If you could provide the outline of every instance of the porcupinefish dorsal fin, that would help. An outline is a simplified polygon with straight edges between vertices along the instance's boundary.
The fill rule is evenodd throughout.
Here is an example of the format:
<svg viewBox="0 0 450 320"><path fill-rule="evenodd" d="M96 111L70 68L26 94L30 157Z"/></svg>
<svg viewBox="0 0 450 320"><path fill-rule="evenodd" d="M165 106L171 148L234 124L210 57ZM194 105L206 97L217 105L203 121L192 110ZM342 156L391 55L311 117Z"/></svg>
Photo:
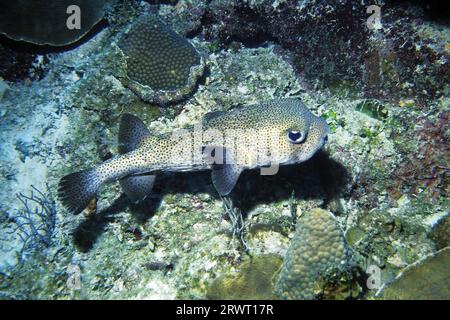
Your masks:
<svg viewBox="0 0 450 320"><path fill-rule="evenodd" d="M223 196L228 195L232 190L236 184L238 179L240 175L243 170L243 167L238 165L235 161L231 150L221 147L215 147L209 146L203 148L203 156L206 157L211 164L211 176L213 184L218 193ZM222 151L221 153L217 151Z"/></svg>
<svg viewBox="0 0 450 320"><path fill-rule="evenodd" d="M206 113L203 117L203 123L205 124L214 119L221 116L227 112L221 111L213 111Z"/></svg>
<svg viewBox="0 0 450 320"><path fill-rule="evenodd" d="M136 149L142 139L143 139L151 134L143 122L137 117L127 113L122 116L119 128L119 133L118 140L119 144L118 148L120 155ZM141 174L139 175L133 175L120 179L120 185L125 193L134 203L144 199L145 197L149 195L153 187L156 176L151 174Z"/></svg>
<svg viewBox="0 0 450 320"><path fill-rule="evenodd" d="M118 141L119 145L118 148L119 154L123 154L134 150L142 139L150 135L149 131L143 122L137 117L131 114L125 113L122 117L120 122L119 129Z"/></svg>

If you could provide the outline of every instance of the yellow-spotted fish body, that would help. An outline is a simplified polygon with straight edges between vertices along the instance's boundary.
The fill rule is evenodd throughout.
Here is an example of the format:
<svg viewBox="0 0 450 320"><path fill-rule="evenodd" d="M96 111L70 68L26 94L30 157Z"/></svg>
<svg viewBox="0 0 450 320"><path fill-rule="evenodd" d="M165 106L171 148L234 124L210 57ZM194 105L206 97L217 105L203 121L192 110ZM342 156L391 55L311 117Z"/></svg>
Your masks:
<svg viewBox="0 0 450 320"><path fill-rule="evenodd" d="M243 170L261 167L261 174L276 174L279 165L296 163L306 161L316 153L325 143L329 130L328 126L323 119L312 114L301 101L294 99L275 99L255 105L235 109L229 112L214 112L206 115L201 123L190 128L176 131L172 134L152 135L138 117L126 114L122 117L119 130L119 155L89 170L70 174L62 178L59 187L59 195L62 202L69 210L75 213L81 212L95 195L102 184L112 181L118 180L125 193L134 201L142 200L151 192L157 171L191 171L212 169L212 181L219 194L226 195L231 192Z"/></svg>

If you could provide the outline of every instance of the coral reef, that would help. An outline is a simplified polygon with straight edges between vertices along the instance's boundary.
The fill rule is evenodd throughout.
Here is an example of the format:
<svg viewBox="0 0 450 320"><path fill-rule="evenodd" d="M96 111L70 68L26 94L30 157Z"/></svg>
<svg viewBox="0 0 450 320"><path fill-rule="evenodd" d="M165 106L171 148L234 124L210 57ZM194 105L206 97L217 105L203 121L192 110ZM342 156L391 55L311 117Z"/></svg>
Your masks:
<svg viewBox="0 0 450 320"><path fill-rule="evenodd" d="M391 175L393 183L391 187L392 192L400 192L406 189L415 196L420 194L435 203L441 197L448 197L450 193L448 189L448 184L450 177L450 159L448 156L450 149L450 135L447 126L449 120L450 110L437 111L432 120L430 117L416 117L415 121L418 128L398 138L397 143L403 145L398 147L403 149L405 159ZM413 139L417 141L413 145L411 142ZM410 148L414 145L414 151Z"/></svg>
<svg viewBox="0 0 450 320"><path fill-rule="evenodd" d="M432 230L430 235L432 240L435 242L438 249L442 249L446 247L450 246L450 217L447 213L447 215L438 221L434 226Z"/></svg>
<svg viewBox="0 0 450 320"><path fill-rule="evenodd" d="M447 247L410 265L397 276L395 280L385 286L379 294L383 299L430 300L447 300L450 294L449 277L448 268L450 261L450 248Z"/></svg>
<svg viewBox="0 0 450 320"><path fill-rule="evenodd" d="M303 240L293 236L307 232L303 223L314 211L323 222L318 228L344 245L340 226L350 247L355 266L309 276L316 287L307 291L309 299L375 299L378 287L368 287L366 281L374 268L379 271L378 285L390 283L408 266L448 246L448 214L449 210L448 165L448 25L443 24L418 1L407 4L380 0L382 29L367 30L366 1L356 3L352 1L180 0L173 4L129 0L116 2L106 16L110 25L88 39L50 53L37 50L35 46L25 48L2 36L0 51L0 75L9 88L1 101L0 118L0 207L0 299L204 299L208 297L235 297L240 293L226 285L244 280L241 298L258 297L271 298L276 264L264 263L267 256L276 261ZM207 112L228 110L274 98L300 98L314 114L324 117L331 129L325 149L303 164L283 167L275 176L260 176L258 172L245 171L227 208L215 192L208 173L181 173L162 175L156 180L153 193L143 203L131 204L121 192L118 184L107 185L102 191L90 215L69 216L58 200L54 201L56 217L50 244L44 250L19 262L23 241L11 233L24 205L14 194L30 195L30 185L54 195L60 178L78 168L87 168L118 154L117 133L119 120L124 112L138 115L152 132L166 133L198 123ZM157 12L166 26L184 37L205 60L205 71L194 90L184 99L163 108L152 102L144 101L130 90L126 56L119 45L125 31L130 30L137 19ZM331 244L318 247L325 259L313 265L320 269L339 251L330 252ZM296 257L311 256L312 261L319 253L308 247ZM444 283L446 273L442 271L434 277ZM295 289L281 297L294 297ZM260 284L264 290L255 293Z"/></svg>
<svg viewBox="0 0 450 320"><path fill-rule="evenodd" d="M206 0L177 0L171 2L177 2L169 6L161 6L159 10L161 17L165 22L170 24L173 29L178 33L188 37L191 37L199 33L203 26L203 18L207 8L208 4Z"/></svg>
<svg viewBox="0 0 450 320"><path fill-rule="evenodd" d="M238 269L228 274L224 274L214 280L208 289L206 296L209 299L249 300L261 300L274 299L272 279L279 269L282 263L281 257L268 255L263 255L250 258L246 261L242 262Z"/></svg>
<svg viewBox="0 0 450 320"><path fill-rule="evenodd" d="M381 11L381 24L378 28L368 29L365 22L370 18L365 8L375 3L368 1L361 1L357 3L353 1L296 1L292 0L276 2L270 1L234 1L216 0L211 2L203 16L205 22L201 33L207 39L227 46L236 41L249 45L258 45L267 41L276 42L284 48L299 75L307 80L311 86L318 86L317 81L329 87L340 88L352 86L357 88L367 96L390 98L399 94L408 94L415 93L424 97L438 97L443 94L447 84L444 78L448 78L448 54L440 44L446 41L437 42L429 34L425 36L421 29L414 27L417 22L426 20L426 15L421 7L412 5L405 7L393 1L378 1ZM424 22L424 29L429 26ZM417 41L418 35L422 40Z"/></svg>
<svg viewBox="0 0 450 320"><path fill-rule="evenodd" d="M51 2L43 0L28 1L26 0L18 0L13 3L3 1L0 5L0 32L10 38L16 40L20 40L42 45L64 46L77 41L89 32L93 26L97 24L104 16L107 0L68 0ZM76 12L68 9L75 4L80 10L80 25L75 28L68 28L69 14ZM81 21L81 13L82 15L82 24Z"/></svg>
<svg viewBox="0 0 450 320"><path fill-rule="evenodd" d="M342 273L349 267L350 261L350 253L342 231L334 217L327 211L320 209L313 209L312 211L305 213L300 217L296 227L296 232L284 259L283 265L275 284L275 294L282 299L312 299L323 291L323 283L327 283L326 278L335 272Z"/></svg>
<svg viewBox="0 0 450 320"><path fill-rule="evenodd" d="M148 14L137 18L132 24L129 29L125 31L118 44L126 57L127 67L127 86L146 101L164 104L182 99L192 92L198 79L202 75L204 68L204 60L190 43L162 23L156 15Z"/></svg>

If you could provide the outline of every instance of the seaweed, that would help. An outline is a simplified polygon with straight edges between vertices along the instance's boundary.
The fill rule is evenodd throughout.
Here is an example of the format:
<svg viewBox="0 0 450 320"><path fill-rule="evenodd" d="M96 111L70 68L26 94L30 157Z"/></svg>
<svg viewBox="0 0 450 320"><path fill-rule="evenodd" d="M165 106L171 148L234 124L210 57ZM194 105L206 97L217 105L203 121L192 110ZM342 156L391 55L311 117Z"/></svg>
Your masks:
<svg viewBox="0 0 450 320"><path fill-rule="evenodd" d="M448 198L448 192L446 188L448 184L449 171L448 150L449 152L447 125L450 114L449 110L438 113L436 121L431 121L425 118L417 121L420 124L419 129L413 132L413 136L408 136L399 141L404 144L407 139L417 142L419 146L414 148L414 150L404 150L409 152L405 152L405 161L402 162L392 176L392 180L394 184L391 190L393 193L398 192L406 188L413 194L417 195L424 191L428 199L435 203L441 197Z"/></svg>

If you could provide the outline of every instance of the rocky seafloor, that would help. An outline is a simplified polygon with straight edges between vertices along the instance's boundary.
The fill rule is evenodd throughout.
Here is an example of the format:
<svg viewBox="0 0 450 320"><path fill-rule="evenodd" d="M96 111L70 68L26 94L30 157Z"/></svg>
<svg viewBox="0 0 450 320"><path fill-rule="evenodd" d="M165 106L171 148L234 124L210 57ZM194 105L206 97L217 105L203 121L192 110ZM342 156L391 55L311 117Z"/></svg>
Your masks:
<svg viewBox="0 0 450 320"><path fill-rule="evenodd" d="M382 24L370 30L366 25L368 3L347 1L182 0L154 6L154 2L125 1L111 5L107 14L108 25L82 41L62 49L23 45L2 37L0 45L0 151L0 299L259 299L288 298L299 299L450 298L448 265L449 227L449 70L450 38L449 21L418 0L403 4L380 0ZM159 175L151 197L136 205L130 202L115 182L104 187L98 195L96 207L79 215L70 215L57 198L57 185L63 175L91 167L118 153L117 135L120 117L124 112L139 116L152 132L163 133L195 124L209 111L225 110L266 100L289 97L301 99L310 110L326 119L332 131L323 150L305 163L281 168L276 176L262 176L252 170L243 174L229 199L221 199L214 189L208 172ZM166 25L187 38L205 59L206 69L190 95L167 106L143 100L122 81L126 63L118 48L118 34L138 15L157 12ZM416 284L425 277L420 266L428 262L435 272L426 274L430 288L421 291Z"/></svg>

